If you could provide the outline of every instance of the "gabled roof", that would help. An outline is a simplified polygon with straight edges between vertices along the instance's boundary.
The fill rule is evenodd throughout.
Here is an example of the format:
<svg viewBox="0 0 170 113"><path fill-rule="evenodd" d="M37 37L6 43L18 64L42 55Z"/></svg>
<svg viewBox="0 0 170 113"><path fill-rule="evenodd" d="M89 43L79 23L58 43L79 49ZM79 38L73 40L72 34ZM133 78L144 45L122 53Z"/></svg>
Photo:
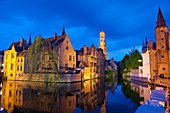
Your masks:
<svg viewBox="0 0 170 113"><path fill-rule="evenodd" d="M162 27L166 26L165 21L165 19L164 19L160 8L159 6L158 17L156 23L156 25L157 23L156 28L161 27Z"/></svg>
<svg viewBox="0 0 170 113"><path fill-rule="evenodd" d="M25 57L27 53L28 50L25 50L21 52L18 56L18 57L22 56Z"/></svg>

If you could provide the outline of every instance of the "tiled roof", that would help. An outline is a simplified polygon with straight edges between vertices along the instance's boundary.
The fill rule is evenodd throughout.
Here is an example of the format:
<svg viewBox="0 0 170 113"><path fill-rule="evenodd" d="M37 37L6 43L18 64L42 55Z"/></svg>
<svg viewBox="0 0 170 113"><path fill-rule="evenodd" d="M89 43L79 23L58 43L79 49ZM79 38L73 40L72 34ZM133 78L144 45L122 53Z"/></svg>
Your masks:
<svg viewBox="0 0 170 113"><path fill-rule="evenodd" d="M27 53L28 50L25 50L21 52L18 56L24 56L25 57Z"/></svg>
<svg viewBox="0 0 170 113"><path fill-rule="evenodd" d="M162 27L166 26L165 21L162 14L160 7L159 8L157 21L156 24L157 22L156 29L158 27Z"/></svg>

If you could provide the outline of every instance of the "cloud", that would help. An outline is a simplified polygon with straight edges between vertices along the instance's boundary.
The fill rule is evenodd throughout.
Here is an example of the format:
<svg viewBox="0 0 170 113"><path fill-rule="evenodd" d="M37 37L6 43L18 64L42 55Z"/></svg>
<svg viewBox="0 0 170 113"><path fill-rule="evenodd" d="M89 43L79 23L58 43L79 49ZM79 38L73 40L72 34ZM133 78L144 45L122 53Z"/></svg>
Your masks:
<svg viewBox="0 0 170 113"><path fill-rule="evenodd" d="M134 47L132 45L141 46L142 42L147 35L148 40L155 40L155 35L154 30L156 23L158 8L160 6L167 25L170 25L170 17L169 13L170 7L170 1L168 0L161 1L157 0L145 0L141 1L131 0L121 0L117 1L113 0L108 0L107 2L104 0L88 0L84 1L76 0L64 0L60 1L52 0L48 1L44 0L31 0L27 1L19 0L0 0L0 9L1 13L0 18L0 39L5 39L0 42L0 50L7 49L13 41L19 41L22 37L28 40L31 33L33 39L35 37L38 35L42 35L44 37L50 37L54 35L54 32L57 32L59 36L61 34L63 25L64 25L72 43L74 49L80 49L84 45L91 46L92 42L98 48L99 36L99 31L106 31L106 38L108 54L111 57L116 55L112 52L115 52L117 57L114 60L121 59L125 52L118 52L118 50Z"/></svg>

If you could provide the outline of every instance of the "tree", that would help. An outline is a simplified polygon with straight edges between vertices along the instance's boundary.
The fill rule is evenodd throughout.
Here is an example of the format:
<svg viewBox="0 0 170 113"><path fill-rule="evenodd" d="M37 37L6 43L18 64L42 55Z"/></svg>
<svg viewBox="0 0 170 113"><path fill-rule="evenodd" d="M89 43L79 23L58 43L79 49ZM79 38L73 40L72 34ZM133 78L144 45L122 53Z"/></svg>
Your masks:
<svg viewBox="0 0 170 113"><path fill-rule="evenodd" d="M142 57L140 53L139 53L137 49L133 51L133 54L132 52L130 56L126 54L123 59L122 58L120 65L121 63L121 74L131 71L129 70L132 69L142 65L142 62L138 62L139 59L142 59Z"/></svg>

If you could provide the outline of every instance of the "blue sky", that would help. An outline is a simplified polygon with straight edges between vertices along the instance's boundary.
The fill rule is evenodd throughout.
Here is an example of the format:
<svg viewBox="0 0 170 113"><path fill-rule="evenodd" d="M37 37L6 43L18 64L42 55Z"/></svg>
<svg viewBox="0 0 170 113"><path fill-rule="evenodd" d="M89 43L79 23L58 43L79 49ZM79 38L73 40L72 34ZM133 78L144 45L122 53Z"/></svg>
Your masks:
<svg viewBox="0 0 170 113"><path fill-rule="evenodd" d="M47 0L0 0L0 50L8 49L8 48L13 41L16 42L23 38L28 41L30 34L32 35L32 42L36 36L40 35L44 38L54 36L54 32L57 32L58 35L61 35L63 24L65 27L66 33L68 33L72 44L75 50L80 49L84 45L91 46L93 42L95 46L98 47L99 39L99 31L105 31L106 33L107 51L109 59L113 57L117 61L122 59L125 54L135 45L140 51L142 42L147 36L149 40L155 40L155 35L154 28L155 30L159 5L161 9L167 25L168 27L170 24L170 0L111 0Z"/></svg>

